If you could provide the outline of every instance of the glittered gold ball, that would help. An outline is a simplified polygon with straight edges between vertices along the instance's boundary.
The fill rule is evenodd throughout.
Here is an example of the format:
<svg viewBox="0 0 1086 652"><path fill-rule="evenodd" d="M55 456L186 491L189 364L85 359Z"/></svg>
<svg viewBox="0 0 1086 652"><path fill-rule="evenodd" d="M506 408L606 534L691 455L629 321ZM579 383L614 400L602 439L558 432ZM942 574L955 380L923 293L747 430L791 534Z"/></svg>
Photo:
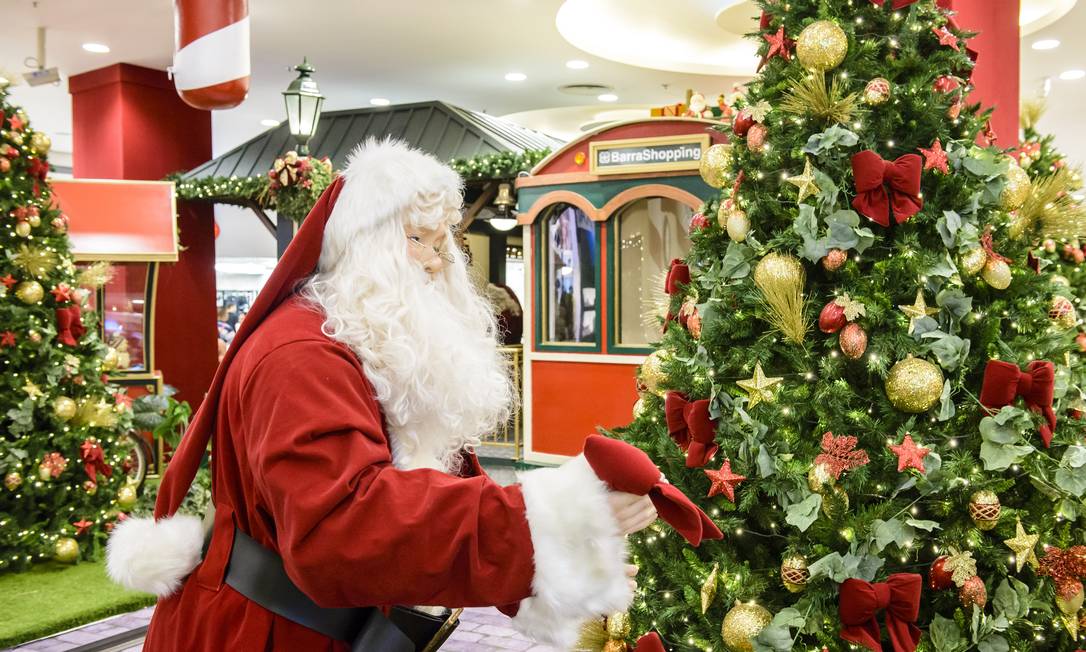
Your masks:
<svg viewBox="0 0 1086 652"><path fill-rule="evenodd" d="M804 277L804 270L802 265L795 257L788 254L769 253L756 265L753 276L755 283L760 287L776 284L798 284L802 285Z"/></svg>
<svg viewBox="0 0 1086 652"><path fill-rule="evenodd" d="M61 537L56 542L54 552L54 558L58 561L64 563L73 563L78 559L80 552L78 543L74 538L68 537Z"/></svg>
<svg viewBox="0 0 1086 652"><path fill-rule="evenodd" d="M638 419L644 416L646 408L645 406L645 402L643 398L638 398L633 407L633 418Z"/></svg>
<svg viewBox="0 0 1086 652"><path fill-rule="evenodd" d="M698 170L702 178L708 185L718 189L726 186L726 176L731 163L732 156L730 146L716 143L703 152Z"/></svg>
<svg viewBox="0 0 1086 652"><path fill-rule="evenodd" d="M39 465L38 468L38 474L39 480L44 482L53 480L52 472L49 466Z"/></svg>
<svg viewBox="0 0 1086 652"><path fill-rule="evenodd" d="M1010 285L1012 277L1011 269L1005 261L993 258L990 258L985 265L982 272L982 277L989 285L995 289L1000 290L1006 289Z"/></svg>
<svg viewBox="0 0 1086 652"><path fill-rule="evenodd" d="M1084 591L1080 589L1072 592L1070 595L1061 595L1058 591L1056 597L1056 603L1060 611L1064 614L1070 615L1075 614L1082 608L1084 601Z"/></svg>
<svg viewBox="0 0 1086 652"><path fill-rule="evenodd" d="M750 223L748 216L742 209L729 202L723 202L718 213L718 222L722 228L725 228L730 238L738 242L744 241L749 233Z"/></svg>
<svg viewBox="0 0 1086 652"><path fill-rule="evenodd" d="M628 648L626 642L623 640L607 640L604 644L600 652L628 652Z"/></svg>
<svg viewBox="0 0 1086 652"><path fill-rule="evenodd" d="M1074 328L1077 322L1077 315L1075 307L1070 300L1062 296L1054 296L1050 302L1049 317L1057 327L1066 330Z"/></svg>
<svg viewBox="0 0 1086 652"><path fill-rule="evenodd" d="M1000 196L1001 207L1005 210L1010 211L1016 210L1024 204L1031 191L1031 183L1029 175L1018 164L1012 164L1004 175L1005 186Z"/></svg>
<svg viewBox="0 0 1086 652"><path fill-rule="evenodd" d="M977 247L962 254L960 259L961 271L970 276L977 274L983 270L988 259L987 253L983 247Z"/></svg>
<svg viewBox="0 0 1086 652"><path fill-rule="evenodd" d="M959 589L959 599L961 603L967 610L975 605L983 609L987 601L986 589L983 580L978 576L973 576L964 583Z"/></svg>
<svg viewBox="0 0 1086 652"><path fill-rule="evenodd" d="M846 491L838 485L832 485L829 490L822 493L823 501L822 499L821 510L822 514L832 521L839 521L846 517L850 504L849 496Z"/></svg>
<svg viewBox="0 0 1086 652"><path fill-rule="evenodd" d="M810 577L807 561L804 557L797 555L793 555L784 559L781 566L780 573L782 581L787 590L793 593L797 593L801 592L805 589Z"/></svg>
<svg viewBox="0 0 1086 652"><path fill-rule="evenodd" d="M17 472L10 472L4 476L4 487L9 491L15 491L22 484L23 480L22 475Z"/></svg>
<svg viewBox="0 0 1086 652"><path fill-rule="evenodd" d="M606 618L606 629L608 637L612 639L625 639L630 635L631 629L631 624L629 616L626 612L618 612L611 615Z"/></svg>
<svg viewBox="0 0 1086 652"><path fill-rule="evenodd" d="M1051 277L1050 281L1053 285L1057 285L1065 287L1070 287L1070 281L1065 276L1056 274Z"/></svg>
<svg viewBox="0 0 1086 652"><path fill-rule="evenodd" d="M982 490L972 494L969 505L969 513L975 524L980 529L986 531L996 528L1001 514L1001 504L998 496L990 490Z"/></svg>
<svg viewBox="0 0 1086 652"><path fill-rule="evenodd" d="M75 401L68 397L61 396L55 399L53 403L53 411L55 416L63 421L68 421L76 415L77 409L77 405Z"/></svg>
<svg viewBox="0 0 1086 652"><path fill-rule="evenodd" d="M841 332L839 336L839 342L841 350L845 357L851 360L856 360L863 356L866 350L868 343L868 336L862 327L856 323L848 323Z"/></svg>
<svg viewBox="0 0 1086 652"><path fill-rule="evenodd" d="M821 493L828 490L834 484L835 480L829 470L827 465L822 463L818 464L814 464L809 471L807 476L808 486L812 492Z"/></svg>
<svg viewBox="0 0 1086 652"><path fill-rule="evenodd" d="M745 604L738 604L730 610L724 619L722 627L722 638L727 648L733 652L753 652L752 639L758 635L772 620L772 616L769 611L759 605Z"/></svg>
<svg viewBox="0 0 1086 652"><path fill-rule="evenodd" d="M890 401L899 410L909 413L924 413L937 404L940 398L945 377L939 367L926 360L910 357L897 362L891 369L885 381L885 390Z"/></svg>
<svg viewBox="0 0 1086 652"><path fill-rule="evenodd" d="M15 233L20 237L26 237L30 236L32 229L31 225L27 222L18 222L15 226Z"/></svg>
<svg viewBox="0 0 1086 652"><path fill-rule="evenodd" d="M892 86L888 79L879 77L871 80L865 87L863 94L863 99L866 104L873 106L881 105L890 99Z"/></svg>
<svg viewBox="0 0 1086 652"><path fill-rule="evenodd" d="M35 304L42 300L44 296L44 289L41 284L36 281L25 281L17 284L15 294L24 304Z"/></svg>
<svg viewBox="0 0 1086 652"><path fill-rule="evenodd" d="M641 381L645 386L647 390L659 396L663 396L664 392L661 387L665 377L662 367L665 354L660 349L650 354L640 368L639 377Z"/></svg>
<svg viewBox="0 0 1086 652"><path fill-rule="evenodd" d="M118 507L124 510L128 510L135 506L138 496L135 488L130 485L124 485L118 490L116 500Z"/></svg>
<svg viewBox="0 0 1086 652"><path fill-rule="evenodd" d="M28 215L27 220L31 227L36 228L41 225L41 218L39 213L35 212Z"/></svg>
<svg viewBox="0 0 1086 652"><path fill-rule="evenodd" d="M837 67L844 59L848 49L848 39L843 29L833 21L825 20L819 20L809 25L802 30L796 41L796 54L801 64L805 68L812 71L825 71Z"/></svg>
<svg viewBox="0 0 1086 652"><path fill-rule="evenodd" d="M36 130L31 136L30 141L31 147L37 151L39 155L45 155L51 150L51 140L49 136L44 133Z"/></svg>

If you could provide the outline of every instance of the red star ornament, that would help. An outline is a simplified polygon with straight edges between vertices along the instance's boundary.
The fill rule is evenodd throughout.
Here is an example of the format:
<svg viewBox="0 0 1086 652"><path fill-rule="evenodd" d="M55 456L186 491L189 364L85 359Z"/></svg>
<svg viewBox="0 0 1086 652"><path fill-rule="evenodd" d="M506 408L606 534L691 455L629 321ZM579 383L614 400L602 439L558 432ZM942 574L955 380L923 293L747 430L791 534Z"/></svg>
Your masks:
<svg viewBox="0 0 1086 652"><path fill-rule="evenodd" d="M5 347L14 347L16 344L16 334L11 331L4 331L0 336L0 346Z"/></svg>
<svg viewBox="0 0 1086 652"><path fill-rule="evenodd" d="M957 37L944 27L940 28L934 28L933 26L932 30L938 38L941 45L951 47L956 51L960 51L960 46L959 48Z"/></svg>
<svg viewBox="0 0 1086 652"><path fill-rule="evenodd" d="M95 523L85 520L80 520L73 523L73 526L77 528L76 536L80 536L87 532Z"/></svg>
<svg viewBox="0 0 1086 652"><path fill-rule="evenodd" d="M12 115L8 120L12 131L20 131L24 125L24 121L20 120L18 116Z"/></svg>
<svg viewBox="0 0 1086 652"><path fill-rule="evenodd" d="M15 278L10 274L0 278L0 283L2 283L5 287L9 289L14 286L17 282Z"/></svg>
<svg viewBox="0 0 1086 652"><path fill-rule="evenodd" d="M793 42L785 34L783 26L779 28L776 34L767 34L762 37L770 44L770 48L765 57L764 61L768 61L775 56L779 56L785 60L789 60L791 55L790 49Z"/></svg>
<svg viewBox="0 0 1086 652"><path fill-rule="evenodd" d="M898 456L898 465L897 470L900 472L908 468L913 468L923 473L925 472L923 461L924 457L930 452L930 449L921 447L916 444L908 433L906 434L901 444L897 445L892 444L887 446Z"/></svg>
<svg viewBox="0 0 1086 652"><path fill-rule="evenodd" d="M735 503L735 489L742 481L747 480L745 476L734 474L731 469L729 459L725 459L720 470L716 471L709 469L705 469L704 472L710 479L712 484L706 497L712 497L719 494L724 494L731 502Z"/></svg>
<svg viewBox="0 0 1086 652"><path fill-rule="evenodd" d="M948 163L948 157L945 151L942 149L940 139L937 138L930 149L918 148L924 155L925 159L924 170L936 169L945 174L949 174Z"/></svg>
<svg viewBox="0 0 1086 652"><path fill-rule="evenodd" d="M73 300L72 293L72 289L65 283L61 283L54 287L51 291L57 303L71 302Z"/></svg>

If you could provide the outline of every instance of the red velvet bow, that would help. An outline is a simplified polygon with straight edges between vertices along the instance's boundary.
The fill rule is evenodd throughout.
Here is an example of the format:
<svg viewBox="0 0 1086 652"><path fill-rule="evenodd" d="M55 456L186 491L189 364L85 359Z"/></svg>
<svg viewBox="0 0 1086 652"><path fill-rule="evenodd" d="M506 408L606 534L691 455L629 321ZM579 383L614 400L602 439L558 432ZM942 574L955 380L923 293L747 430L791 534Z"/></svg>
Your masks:
<svg viewBox="0 0 1086 652"><path fill-rule="evenodd" d="M711 419L709 413L710 401L706 399L691 401L683 394L678 392L669 392L665 399L665 413L669 436L687 453L686 468L701 468L714 456L718 449L715 439L716 421Z"/></svg>
<svg viewBox="0 0 1086 652"><path fill-rule="evenodd" d="M892 210L895 221L900 225L921 210L923 202L919 195L921 187L921 173L923 166L922 158L915 154L905 154L892 162L884 160L875 151L865 150L852 156L852 165L857 195L852 204L855 209L866 217L885 227L889 226L889 216Z"/></svg>
<svg viewBox="0 0 1086 652"><path fill-rule="evenodd" d="M627 443L598 435L589 435L585 442L584 456L598 477L613 490L638 495L649 495L660 517L678 531L691 545L699 546L703 539L723 539L723 534L711 519L677 488L663 480L661 472L643 451Z"/></svg>
<svg viewBox="0 0 1086 652"><path fill-rule="evenodd" d="M680 285L689 285L691 282L689 267L683 263L681 259L672 259L666 278L665 285L665 290L667 294L672 295L680 291Z"/></svg>
<svg viewBox="0 0 1086 652"><path fill-rule="evenodd" d="M87 440L81 446L81 458L84 464L84 470L91 481L97 482L96 472L100 472L108 478L112 476L112 469L109 465L105 463L103 451L99 444L93 441Z"/></svg>
<svg viewBox="0 0 1086 652"><path fill-rule="evenodd" d="M1057 418L1053 409L1053 403L1055 372L1053 363L1039 360L1029 363L1025 371L1021 371L1017 365L1004 361L990 360L986 367L980 397L981 404L988 408L998 409L1013 403L1018 396L1022 397L1027 407L1033 411L1043 415L1046 422L1039 429L1040 434L1046 448L1050 446L1057 422Z"/></svg>
<svg viewBox="0 0 1086 652"><path fill-rule="evenodd" d="M839 637L849 642L863 646L875 652L882 652L880 628L876 617L879 611L885 610L885 622L894 652L914 652L922 635L916 624L922 585L922 575L901 573L889 576L885 583L871 583L857 579L847 579L840 585L839 613L842 624Z"/></svg>
<svg viewBox="0 0 1086 652"><path fill-rule="evenodd" d="M62 343L69 346L77 346L78 340L87 332L82 322L81 308L77 305L61 308L57 308L55 312L57 325L57 339Z"/></svg>

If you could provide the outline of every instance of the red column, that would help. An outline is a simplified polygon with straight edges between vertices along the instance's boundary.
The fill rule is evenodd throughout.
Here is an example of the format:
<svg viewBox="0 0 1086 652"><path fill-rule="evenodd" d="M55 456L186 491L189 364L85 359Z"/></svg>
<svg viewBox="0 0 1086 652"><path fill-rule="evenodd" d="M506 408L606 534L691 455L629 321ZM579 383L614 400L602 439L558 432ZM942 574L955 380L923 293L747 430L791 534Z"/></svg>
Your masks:
<svg viewBox="0 0 1086 652"><path fill-rule="evenodd" d="M165 72L126 64L119 64L71 77L69 81L73 112L73 173L76 178L160 179L170 173L189 169L211 158L211 112L195 110L182 102ZM160 264L159 269L154 339L156 363L167 383L179 388L179 397L198 407L211 381L217 362L217 344L215 296L213 213L209 205L178 202L180 239L183 249L176 264Z"/></svg>
<svg viewBox="0 0 1086 652"><path fill-rule="evenodd" d="M972 102L980 101L984 108L995 107L993 118L993 127L998 137L998 145L1002 147L1013 147L1018 142L1019 89L1020 81L1019 42L1020 37L1019 26L1020 0L951 0L952 8L958 12L957 20L963 30L980 33L969 44L980 53L973 79L976 89L969 98Z"/></svg>

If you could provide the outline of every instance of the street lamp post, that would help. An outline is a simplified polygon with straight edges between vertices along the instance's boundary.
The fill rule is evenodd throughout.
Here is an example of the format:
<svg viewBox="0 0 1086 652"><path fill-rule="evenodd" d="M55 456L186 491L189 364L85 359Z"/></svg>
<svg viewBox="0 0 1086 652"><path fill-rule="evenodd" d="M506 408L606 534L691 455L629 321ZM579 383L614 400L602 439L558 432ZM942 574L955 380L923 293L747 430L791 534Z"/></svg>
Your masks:
<svg viewBox="0 0 1086 652"><path fill-rule="evenodd" d="M303 58L303 63L294 68L299 74L283 93L290 132L298 144L299 154L308 157L308 142L314 134L320 119L320 112L324 99L311 75L315 70L308 63L307 58Z"/></svg>

